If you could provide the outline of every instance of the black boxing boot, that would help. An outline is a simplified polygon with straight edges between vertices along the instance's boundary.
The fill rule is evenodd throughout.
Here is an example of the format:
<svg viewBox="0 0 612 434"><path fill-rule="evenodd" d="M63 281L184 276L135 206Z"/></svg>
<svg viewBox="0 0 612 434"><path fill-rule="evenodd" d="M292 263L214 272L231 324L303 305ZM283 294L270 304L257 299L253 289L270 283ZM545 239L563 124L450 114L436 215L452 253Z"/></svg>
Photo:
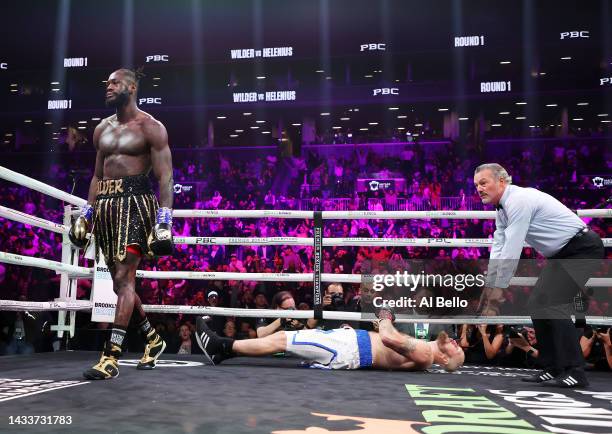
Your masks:
<svg viewBox="0 0 612 434"><path fill-rule="evenodd" d="M198 317L196 324L196 339L199 346L202 350L207 358L215 365L220 363L224 360L236 356L232 349L234 339L220 337L209 328L206 323L207 317Z"/></svg>

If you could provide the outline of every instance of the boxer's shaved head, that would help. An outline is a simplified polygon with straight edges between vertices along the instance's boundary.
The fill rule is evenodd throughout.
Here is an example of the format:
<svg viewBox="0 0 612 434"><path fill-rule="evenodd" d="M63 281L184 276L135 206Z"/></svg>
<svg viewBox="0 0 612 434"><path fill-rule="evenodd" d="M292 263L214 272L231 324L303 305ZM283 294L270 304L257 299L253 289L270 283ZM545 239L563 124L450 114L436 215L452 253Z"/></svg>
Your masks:
<svg viewBox="0 0 612 434"><path fill-rule="evenodd" d="M465 354L462 348L457 343L455 340L451 339L445 331L441 331L436 338L436 343L440 353L436 358L436 362L443 366L446 371L451 372L455 371L462 366L465 360Z"/></svg>

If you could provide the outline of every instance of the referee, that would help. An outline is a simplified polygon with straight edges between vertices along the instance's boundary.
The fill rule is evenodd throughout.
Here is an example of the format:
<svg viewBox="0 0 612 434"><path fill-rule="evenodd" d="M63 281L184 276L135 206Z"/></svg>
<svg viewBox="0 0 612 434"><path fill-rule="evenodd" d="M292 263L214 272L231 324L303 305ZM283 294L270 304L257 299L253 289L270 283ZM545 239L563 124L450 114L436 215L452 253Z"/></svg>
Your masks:
<svg viewBox="0 0 612 434"><path fill-rule="evenodd" d="M571 318L574 297L581 291L589 277L596 271L604 257L604 249L602 241L598 235L589 229L579 217L553 197L536 189L519 187L511 184L512 180L507 171L499 164L491 163L478 166L475 171L474 184L483 203L494 205L497 211L494 239L490 255L487 280L488 292L500 294L502 288L507 288L516 270L525 241L548 259L529 298L527 306L541 347L539 358L544 371L523 380L553 386L568 388L585 387L589 384L584 372L584 360L579 344L578 335Z"/></svg>

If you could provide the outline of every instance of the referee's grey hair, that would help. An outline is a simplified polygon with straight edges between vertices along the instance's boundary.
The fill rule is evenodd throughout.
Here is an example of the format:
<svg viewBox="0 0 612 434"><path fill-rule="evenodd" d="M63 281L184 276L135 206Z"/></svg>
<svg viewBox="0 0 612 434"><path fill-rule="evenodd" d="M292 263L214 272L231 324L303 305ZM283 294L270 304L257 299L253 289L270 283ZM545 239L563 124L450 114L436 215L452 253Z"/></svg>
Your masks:
<svg viewBox="0 0 612 434"><path fill-rule="evenodd" d="M489 169L492 173L495 179L504 179L508 184L512 184L512 177L508 173L505 168L500 165L496 163L486 163L478 166L475 170L474 175L482 171Z"/></svg>

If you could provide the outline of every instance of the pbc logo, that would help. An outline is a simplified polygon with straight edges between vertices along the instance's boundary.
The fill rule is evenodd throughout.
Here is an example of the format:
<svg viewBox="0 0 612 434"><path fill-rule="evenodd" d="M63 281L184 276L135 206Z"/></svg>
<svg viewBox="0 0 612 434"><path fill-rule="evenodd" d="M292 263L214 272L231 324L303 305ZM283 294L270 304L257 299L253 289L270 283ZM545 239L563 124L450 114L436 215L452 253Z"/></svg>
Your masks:
<svg viewBox="0 0 612 434"><path fill-rule="evenodd" d="M139 101L139 105L146 104L156 104L161 105L162 103L162 99L158 97L159 98L140 98Z"/></svg>
<svg viewBox="0 0 612 434"><path fill-rule="evenodd" d="M366 51L386 51L386 44L384 43L367 43L369 44L364 44L360 45L360 50L361 52Z"/></svg>
<svg viewBox="0 0 612 434"><path fill-rule="evenodd" d="M399 88L381 88L377 89L373 89L373 96L384 95L399 95Z"/></svg>
<svg viewBox="0 0 612 434"><path fill-rule="evenodd" d="M169 56L167 55L149 55L151 56L146 56L146 63L153 62L168 62L169 60Z"/></svg>
<svg viewBox="0 0 612 434"><path fill-rule="evenodd" d="M428 238L427 244L451 244L451 241L447 239L443 238Z"/></svg>
<svg viewBox="0 0 612 434"><path fill-rule="evenodd" d="M560 35L560 39L562 40L567 38L571 39L576 38L590 38L589 33L589 31L571 31L569 32L561 32Z"/></svg>
<svg viewBox="0 0 612 434"><path fill-rule="evenodd" d="M195 242L195 244L217 244L216 239L215 237L196 237Z"/></svg>
<svg viewBox="0 0 612 434"><path fill-rule="evenodd" d="M601 188L605 186L611 186L612 184L612 179L605 179L601 177L594 177L592 180L594 186L598 188Z"/></svg>

